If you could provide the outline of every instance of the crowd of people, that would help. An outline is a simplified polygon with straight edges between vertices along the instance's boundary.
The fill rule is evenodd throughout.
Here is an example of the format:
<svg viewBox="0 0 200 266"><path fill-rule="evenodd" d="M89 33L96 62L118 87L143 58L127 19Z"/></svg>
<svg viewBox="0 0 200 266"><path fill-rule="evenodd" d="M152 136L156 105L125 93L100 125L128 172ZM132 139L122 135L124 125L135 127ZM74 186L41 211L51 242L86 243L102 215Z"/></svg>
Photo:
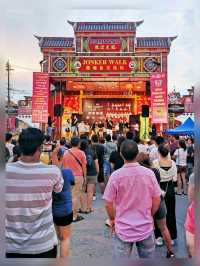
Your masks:
<svg viewBox="0 0 200 266"><path fill-rule="evenodd" d="M6 239L6 258L54 258L58 256L58 245L60 257L68 257L70 252L70 238L73 233L71 224L87 219L87 215L94 212L93 204L99 188L102 198L105 202L106 213L108 218L105 223L111 230L113 237L113 253L115 257L131 256L132 251L135 247L140 258L150 258L154 256L155 244L159 246L165 243L167 251L166 258L174 258L173 246L177 244L176 197L184 197L188 195L189 205L185 225L186 236L189 257L194 256L194 142L192 138L169 136L171 137L156 136L147 141L140 140L132 131L128 131L124 134L109 131L104 133L92 131L92 135L82 131L75 126L71 137L53 141L49 133L45 135L41 130L34 128L28 128L22 131L17 140L13 140L11 133L6 133Z"/></svg>

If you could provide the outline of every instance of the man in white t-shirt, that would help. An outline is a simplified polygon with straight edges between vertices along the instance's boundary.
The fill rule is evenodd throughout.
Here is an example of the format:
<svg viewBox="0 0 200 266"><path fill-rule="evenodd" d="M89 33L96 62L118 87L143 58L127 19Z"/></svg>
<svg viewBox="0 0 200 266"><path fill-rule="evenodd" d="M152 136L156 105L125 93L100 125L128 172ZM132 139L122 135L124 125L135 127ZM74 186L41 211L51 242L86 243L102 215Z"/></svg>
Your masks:
<svg viewBox="0 0 200 266"><path fill-rule="evenodd" d="M150 143L148 147L148 153L149 153L154 149L156 148L156 137L152 136L150 140Z"/></svg>
<svg viewBox="0 0 200 266"><path fill-rule="evenodd" d="M85 134L87 129L86 125L84 121L81 121L78 126L79 135L81 136L81 135Z"/></svg>
<svg viewBox="0 0 200 266"><path fill-rule="evenodd" d="M179 143L179 147L174 153L174 158L176 159L176 163L178 170L178 181L177 194L180 195L182 194L182 185L183 187L183 192L186 196L187 192L187 184L186 180L187 164L187 149L186 144L184 140L180 140Z"/></svg>
<svg viewBox="0 0 200 266"><path fill-rule="evenodd" d="M151 150L149 154L150 161L151 163L155 160L158 160L159 158L158 147L162 144L164 143L164 138L160 136L157 136L155 140L155 145Z"/></svg>

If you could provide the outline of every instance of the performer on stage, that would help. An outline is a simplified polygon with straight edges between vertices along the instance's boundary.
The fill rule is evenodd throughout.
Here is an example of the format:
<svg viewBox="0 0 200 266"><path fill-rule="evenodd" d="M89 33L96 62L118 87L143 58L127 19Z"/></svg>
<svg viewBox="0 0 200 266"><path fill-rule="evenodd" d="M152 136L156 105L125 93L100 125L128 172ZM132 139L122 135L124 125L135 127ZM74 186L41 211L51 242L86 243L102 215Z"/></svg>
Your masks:
<svg viewBox="0 0 200 266"><path fill-rule="evenodd" d="M71 137L71 123L70 119L67 119L65 123L65 128L66 138L69 140Z"/></svg>
<svg viewBox="0 0 200 266"><path fill-rule="evenodd" d="M103 138L104 128L104 122L102 121L100 121L98 125L99 131L99 138Z"/></svg>
<svg viewBox="0 0 200 266"><path fill-rule="evenodd" d="M72 116L72 117L71 121L72 119L71 126L71 132L73 136L76 135L78 135L78 119L76 115Z"/></svg>
<svg viewBox="0 0 200 266"><path fill-rule="evenodd" d="M112 118L110 118L106 120L107 130L107 134L111 135L112 136L113 122L111 119Z"/></svg>

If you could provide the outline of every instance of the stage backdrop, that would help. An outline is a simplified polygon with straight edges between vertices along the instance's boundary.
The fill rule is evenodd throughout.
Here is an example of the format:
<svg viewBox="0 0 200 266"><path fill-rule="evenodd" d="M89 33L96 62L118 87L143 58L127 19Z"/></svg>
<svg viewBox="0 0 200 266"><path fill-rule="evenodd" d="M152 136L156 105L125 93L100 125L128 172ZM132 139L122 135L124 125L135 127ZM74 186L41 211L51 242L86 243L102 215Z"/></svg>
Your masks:
<svg viewBox="0 0 200 266"><path fill-rule="evenodd" d="M159 73L151 75L150 81L151 87L151 111L152 119L151 123L154 124L159 124L168 123L168 110L167 91L167 83L166 74L164 73Z"/></svg>
<svg viewBox="0 0 200 266"><path fill-rule="evenodd" d="M34 72L33 75L33 82L32 111L32 122L35 123L47 123L48 121L48 111L49 91L49 77L47 73Z"/></svg>

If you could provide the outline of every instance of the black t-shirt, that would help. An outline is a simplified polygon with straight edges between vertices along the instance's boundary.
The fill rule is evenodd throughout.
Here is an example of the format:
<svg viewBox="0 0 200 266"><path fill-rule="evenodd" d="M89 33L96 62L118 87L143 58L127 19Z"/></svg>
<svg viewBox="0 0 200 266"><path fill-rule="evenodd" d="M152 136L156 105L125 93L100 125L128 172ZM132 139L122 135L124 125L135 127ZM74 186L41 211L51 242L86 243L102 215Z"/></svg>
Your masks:
<svg viewBox="0 0 200 266"><path fill-rule="evenodd" d="M114 123L110 120L108 121L107 122L107 129L108 129L112 130L113 124Z"/></svg>
<svg viewBox="0 0 200 266"><path fill-rule="evenodd" d="M120 152L116 151L112 151L110 155L109 162L113 164L114 164L114 168L112 169L116 170L120 168L124 165L124 161L120 154Z"/></svg>
<svg viewBox="0 0 200 266"><path fill-rule="evenodd" d="M76 118L74 119L72 119L72 126L77 126L78 122L78 119Z"/></svg>
<svg viewBox="0 0 200 266"><path fill-rule="evenodd" d="M121 122L119 124L119 130L122 131L123 131L124 124Z"/></svg>
<svg viewBox="0 0 200 266"><path fill-rule="evenodd" d="M95 122L94 124L93 122L91 129L94 130L95 130L96 126Z"/></svg>
<svg viewBox="0 0 200 266"><path fill-rule="evenodd" d="M127 128L129 128L129 123L127 122L123 125Z"/></svg>
<svg viewBox="0 0 200 266"><path fill-rule="evenodd" d="M92 149L96 152L98 160L100 170L103 169L104 157L105 152L105 148L104 148L103 144L94 144L93 146L92 144Z"/></svg>
<svg viewBox="0 0 200 266"><path fill-rule="evenodd" d="M98 126L98 127L102 129L104 126L104 124L103 123L99 123Z"/></svg>
<svg viewBox="0 0 200 266"><path fill-rule="evenodd" d="M93 149L89 148L85 151L85 152L87 163L87 176L93 176L97 175L97 173L95 165L95 160L97 159L97 155L95 151Z"/></svg>

